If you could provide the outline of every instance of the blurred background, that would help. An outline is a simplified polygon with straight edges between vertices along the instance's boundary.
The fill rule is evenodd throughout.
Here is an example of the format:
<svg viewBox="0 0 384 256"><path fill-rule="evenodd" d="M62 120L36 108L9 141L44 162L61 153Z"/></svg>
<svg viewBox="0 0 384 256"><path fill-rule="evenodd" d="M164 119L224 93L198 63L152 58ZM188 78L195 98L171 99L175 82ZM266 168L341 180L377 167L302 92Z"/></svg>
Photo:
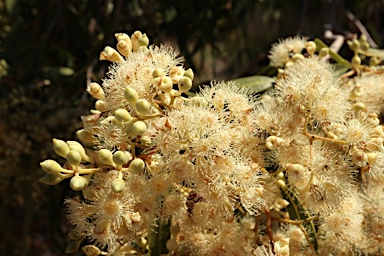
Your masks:
<svg viewBox="0 0 384 256"><path fill-rule="evenodd" d="M66 222L63 199L76 195L69 189L68 180L56 186L49 186L39 183L38 179L44 174L38 163L48 158L59 159L52 151L52 138L75 140L74 132L82 126L80 116L88 113L93 106L93 100L86 92L86 85L91 81L99 82L107 69L107 63L98 61L99 52L107 45L115 46L114 32L125 32L130 35L138 29L147 34L151 44L171 44L185 59L185 67L195 70L195 85L206 84L212 79L225 80L256 74L269 74L267 55L271 44L282 38L298 34L307 36L312 39L318 37L329 43L333 41L324 38L325 29L349 38L353 34L369 33L378 46L382 46L384 35L382 27L384 11L384 0L238 0L195 0L191 1L153 0L50 0L0 0L0 255L64 255L65 248L70 241L67 234L71 228Z"/></svg>

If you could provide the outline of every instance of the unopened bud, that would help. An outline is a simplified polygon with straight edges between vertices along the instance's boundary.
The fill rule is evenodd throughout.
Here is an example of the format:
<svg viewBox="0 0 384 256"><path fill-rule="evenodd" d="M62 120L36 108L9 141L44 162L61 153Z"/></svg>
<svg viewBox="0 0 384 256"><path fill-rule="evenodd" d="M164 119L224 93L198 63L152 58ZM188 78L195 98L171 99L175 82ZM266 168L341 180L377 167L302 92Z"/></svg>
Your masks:
<svg viewBox="0 0 384 256"><path fill-rule="evenodd" d="M136 102L138 99L138 94L136 90L130 87L126 87L126 89L124 93L125 98L129 103L131 106L135 106Z"/></svg>
<svg viewBox="0 0 384 256"><path fill-rule="evenodd" d="M108 103L102 100L98 100L95 102L95 106L96 110L100 111L101 112L105 112L109 110L109 106Z"/></svg>
<svg viewBox="0 0 384 256"><path fill-rule="evenodd" d="M121 40L120 42L119 40L116 46L116 47L118 51L122 56L127 57L131 52L132 54L132 46L131 44L126 42L125 40Z"/></svg>
<svg viewBox="0 0 384 256"><path fill-rule="evenodd" d="M111 151L107 149L101 149L98 154L98 157L101 162L108 165L114 166L113 157L113 155Z"/></svg>
<svg viewBox="0 0 384 256"><path fill-rule="evenodd" d="M305 59L305 58L302 54L298 53L297 53L293 55L292 58L294 61L300 61Z"/></svg>
<svg viewBox="0 0 384 256"><path fill-rule="evenodd" d="M162 69L156 68L158 69L155 69L152 73L152 77L155 78L161 77L165 75Z"/></svg>
<svg viewBox="0 0 384 256"><path fill-rule="evenodd" d="M138 158L135 159L130 163L129 168L130 171L136 173L141 173L143 172L145 167L145 163L142 159Z"/></svg>
<svg viewBox="0 0 384 256"><path fill-rule="evenodd" d="M57 174L64 170L56 161L52 160L46 160L40 163L41 168L42 166L43 171L49 174Z"/></svg>
<svg viewBox="0 0 384 256"><path fill-rule="evenodd" d="M82 250L86 256L97 256L101 254L101 250L97 247L93 245L87 245L82 247Z"/></svg>
<svg viewBox="0 0 384 256"><path fill-rule="evenodd" d="M67 143L69 147L70 150L75 150L79 152L81 156L82 162L89 162L91 161L89 157L86 155L84 147L78 142L76 141L67 141Z"/></svg>
<svg viewBox="0 0 384 256"><path fill-rule="evenodd" d="M173 85L172 80L172 79L167 76L163 76L161 77L157 77L155 80L156 84L159 88L159 89L165 93L170 93L172 90Z"/></svg>
<svg viewBox="0 0 384 256"><path fill-rule="evenodd" d="M139 38L137 42L137 44L139 48L143 46L146 47L149 45L149 40L146 34L144 34L146 33L142 34Z"/></svg>
<svg viewBox="0 0 384 256"><path fill-rule="evenodd" d="M184 76L189 77L192 81L194 78L194 73L192 69L190 68L184 72Z"/></svg>
<svg viewBox="0 0 384 256"><path fill-rule="evenodd" d="M306 43L305 46L306 49L309 55L313 56L316 51L316 46L315 42L311 41L310 41Z"/></svg>
<svg viewBox="0 0 384 256"><path fill-rule="evenodd" d="M186 92L190 90L192 86L192 81L189 77L185 76L180 79L179 78L178 84L179 92Z"/></svg>
<svg viewBox="0 0 384 256"><path fill-rule="evenodd" d="M123 179L119 178L116 179L112 182L111 187L114 192L119 193L123 191L125 187L125 181Z"/></svg>
<svg viewBox="0 0 384 256"><path fill-rule="evenodd" d="M113 161L116 165L121 166L127 163L129 160L128 156L125 152L121 151L116 151L113 155Z"/></svg>
<svg viewBox="0 0 384 256"><path fill-rule="evenodd" d="M325 47L323 49L322 47L320 51L319 52L319 58L322 58L328 55L329 53L329 48Z"/></svg>
<svg viewBox="0 0 384 256"><path fill-rule="evenodd" d="M69 163L74 166L78 166L80 164L81 160L81 156L79 152L75 150L70 150L66 157L68 162Z"/></svg>
<svg viewBox="0 0 384 256"><path fill-rule="evenodd" d="M115 114L115 117L118 121L123 122L128 122L132 120L132 118L129 112L125 109L120 109L116 110L114 114Z"/></svg>
<svg viewBox="0 0 384 256"><path fill-rule="evenodd" d="M70 187L75 191L79 191L83 189L88 185L88 181L85 177L77 175L76 175L72 177L70 181Z"/></svg>
<svg viewBox="0 0 384 256"><path fill-rule="evenodd" d="M166 243L166 248L170 251L176 251L178 247L178 245L176 239L170 238L172 239L168 239Z"/></svg>
<svg viewBox="0 0 384 256"><path fill-rule="evenodd" d="M139 47L138 45L138 41L139 39L142 35L143 34L139 31L136 31L132 34L131 39L132 47L133 51L137 51Z"/></svg>
<svg viewBox="0 0 384 256"><path fill-rule="evenodd" d="M81 142L88 144L92 144L94 142L94 138L91 133L88 132L83 129L76 131L76 135L77 135Z"/></svg>
<svg viewBox="0 0 384 256"><path fill-rule="evenodd" d="M360 57L357 55L355 55L352 59L351 63L353 67L353 68L358 69L360 67L361 61Z"/></svg>
<svg viewBox="0 0 384 256"><path fill-rule="evenodd" d="M53 139L53 149L55 152L55 153L64 158L65 158L68 153L70 150L66 142L63 141L58 139Z"/></svg>
<svg viewBox="0 0 384 256"><path fill-rule="evenodd" d="M376 66L380 64L381 63L381 59L375 56L373 57L371 57L369 61L369 66Z"/></svg>
<svg viewBox="0 0 384 256"><path fill-rule="evenodd" d="M92 82L94 83L90 83L87 88L87 92L96 99L100 99L98 100L104 99L105 95L104 96L104 92L100 85L98 83Z"/></svg>
<svg viewBox="0 0 384 256"><path fill-rule="evenodd" d="M65 176L59 173L54 174L52 173L47 173L47 174L40 178L39 181L39 182L43 183L47 185L55 185L59 183L66 178L65 177Z"/></svg>
<svg viewBox="0 0 384 256"><path fill-rule="evenodd" d="M99 60L107 60L113 62L123 62L124 60L124 58L114 49L108 46L104 48L104 49L100 54Z"/></svg>
<svg viewBox="0 0 384 256"><path fill-rule="evenodd" d="M132 133L135 135L141 135L145 133L147 129L147 125L142 121L136 121L132 126Z"/></svg>
<svg viewBox="0 0 384 256"><path fill-rule="evenodd" d="M276 136L269 136L266 141L266 145L268 149L273 150L275 150L279 148L280 146L285 144L285 141L282 139Z"/></svg>
<svg viewBox="0 0 384 256"><path fill-rule="evenodd" d="M146 114L150 111L151 107L150 103L148 101L144 99L141 99L137 101L135 105L135 109L141 114Z"/></svg>

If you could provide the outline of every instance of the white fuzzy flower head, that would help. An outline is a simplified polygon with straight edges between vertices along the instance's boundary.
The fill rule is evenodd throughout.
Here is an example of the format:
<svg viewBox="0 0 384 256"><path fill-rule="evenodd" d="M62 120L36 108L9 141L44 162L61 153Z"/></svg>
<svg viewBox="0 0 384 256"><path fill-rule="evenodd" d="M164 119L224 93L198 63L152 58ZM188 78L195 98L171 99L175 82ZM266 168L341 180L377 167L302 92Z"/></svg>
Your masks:
<svg viewBox="0 0 384 256"><path fill-rule="evenodd" d="M304 48L305 50L305 45L307 41L306 37L301 37L297 36L295 37L287 38L283 40L281 40L277 43L273 44L270 53L269 57L270 61L270 65L276 67L282 67L288 62L292 59L291 58L294 54L301 53Z"/></svg>

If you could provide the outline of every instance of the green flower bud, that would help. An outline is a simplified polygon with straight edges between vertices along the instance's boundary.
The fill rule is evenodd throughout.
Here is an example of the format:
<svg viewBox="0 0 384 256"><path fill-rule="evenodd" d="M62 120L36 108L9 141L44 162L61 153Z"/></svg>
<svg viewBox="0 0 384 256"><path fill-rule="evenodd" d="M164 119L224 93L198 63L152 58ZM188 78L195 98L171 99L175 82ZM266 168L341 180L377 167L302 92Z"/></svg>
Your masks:
<svg viewBox="0 0 384 256"><path fill-rule="evenodd" d="M141 135L145 133L147 129L147 125L142 121L136 121L132 126L132 133L135 135Z"/></svg>
<svg viewBox="0 0 384 256"><path fill-rule="evenodd" d="M76 131L76 135L77 135L81 142L88 144L93 144L94 140L94 138L91 133L88 132L83 129Z"/></svg>
<svg viewBox="0 0 384 256"><path fill-rule="evenodd" d="M156 68L158 69L156 69L152 72L152 76L153 78L157 78L160 77L165 76L165 75L162 69Z"/></svg>
<svg viewBox="0 0 384 256"><path fill-rule="evenodd" d="M189 77L192 81L194 78L194 73L192 69L190 68L184 72L184 76Z"/></svg>
<svg viewBox="0 0 384 256"><path fill-rule="evenodd" d="M104 92L100 85L98 83L92 82L94 83L90 83L87 88L88 93L96 99L100 99L98 100L104 99L105 95L104 96Z"/></svg>
<svg viewBox="0 0 384 256"><path fill-rule="evenodd" d="M119 193L123 191L125 187L125 181L123 179L119 178L116 179L112 182L111 187L114 192Z"/></svg>
<svg viewBox="0 0 384 256"><path fill-rule="evenodd" d="M116 40L119 41L124 41L128 43L131 43L131 39L127 34L123 33L116 33L115 36Z"/></svg>
<svg viewBox="0 0 384 256"><path fill-rule="evenodd" d="M134 159L130 164L129 167L129 171L136 173L141 173L143 172L145 167L145 163L142 159L138 158Z"/></svg>
<svg viewBox="0 0 384 256"><path fill-rule="evenodd" d="M59 173L55 174L51 173L45 175L39 179L39 182L43 183L47 185L55 185L59 183L63 180L65 179L63 175Z"/></svg>
<svg viewBox="0 0 384 256"><path fill-rule="evenodd" d="M304 60L305 57L301 54L297 53L293 55L292 58L295 62L296 61Z"/></svg>
<svg viewBox="0 0 384 256"><path fill-rule="evenodd" d="M126 89L124 93L125 98L129 103L131 106L135 106L136 102L138 99L138 94L136 90L132 88L128 87L126 87Z"/></svg>
<svg viewBox="0 0 384 256"><path fill-rule="evenodd" d="M77 252L83 240L84 239L80 239L78 240L77 240L70 242L68 246L66 248L65 253L68 254L72 254Z"/></svg>
<svg viewBox="0 0 384 256"><path fill-rule="evenodd" d="M70 152L68 153L66 157L69 164L70 163L71 165L78 166L80 164L81 160L81 156L79 152L75 150L70 150Z"/></svg>
<svg viewBox="0 0 384 256"><path fill-rule="evenodd" d="M178 83L178 87L180 92L186 92L190 90L192 86L192 81L189 77L185 76L180 79L179 79Z"/></svg>
<svg viewBox="0 0 384 256"><path fill-rule="evenodd" d="M322 47L320 51L319 52L319 58L322 58L328 55L329 53L329 48L325 47L323 49Z"/></svg>
<svg viewBox="0 0 384 256"><path fill-rule="evenodd" d="M129 161L128 155L124 152L122 151L118 151L113 154L113 161L116 165L121 166L125 164Z"/></svg>
<svg viewBox="0 0 384 256"><path fill-rule="evenodd" d="M95 106L96 110L100 111L101 112L105 112L109 110L109 106L108 103L102 100L98 100L95 102Z"/></svg>
<svg viewBox="0 0 384 256"><path fill-rule="evenodd" d="M116 119L121 122L128 122L132 120L132 118L128 111L125 109L119 109L117 110L116 110L114 114L115 114Z"/></svg>
<svg viewBox="0 0 384 256"><path fill-rule="evenodd" d="M56 161L52 160L46 160L40 163L41 168L42 166L43 171L49 174L57 174L64 170Z"/></svg>
<svg viewBox="0 0 384 256"><path fill-rule="evenodd" d="M62 157L65 158L68 153L70 150L68 146L64 141L56 139L53 139L53 149L56 153L57 154Z"/></svg>
<svg viewBox="0 0 384 256"><path fill-rule="evenodd" d="M357 55L355 55L352 59L351 63L354 68L357 69L358 69L361 63L361 60L359 56Z"/></svg>
<svg viewBox="0 0 384 256"><path fill-rule="evenodd" d="M82 250L86 256L97 256L101 254L101 250L97 247L93 245L87 245L82 247Z"/></svg>
<svg viewBox="0 0 384 256"><path fill-rule="evenodd" d="M79 152L81 156L82 162L91 162L91 159L86 155L84 147L78 142L76 141L67 141L67 145L68 145L70 150L75 150Z"/></svg>
<svg viewBox="0 0 384 256"><path fill-rule="evenodd" d="M143 145L149 145L151 142L151 137L149 136L141 136L140 141Z"/></svg>
<svg viewBox="0 0 384 256"><path fill-rule="evenodd" d="M367 42L363 42L365 43L361 43L361 48L363 51L367 51L370 47L369 43Z"/></svg>
<svg viewBox="0 0 384 256"><path fill-rule="evenodd" d="M106 149L101 149L98 154L98 157L101 162L108 165L114 166L113 157L112 152L110 150Z"/></svg>
<svg viewBox="0 0 384 256"><path fill-rule="evenodd" d="M79 235L79 234L73 231L71 231L68 233L68 237L69 236L71 240L76 240L80 239L84 237L83 235Z"/></svg>
<svg viewBox="0 0 384 256"><path fill-rule="evenodd" d="M135 105L135 109L141 114L147 114L150 110L151 106L149 102L148 101L144 99L141 99L137 101Z"/></svg>
<svg viewBox="0 0 384 256"><path fill-rule="evenodd" d="M85 188L88 184L88 180L82 176L76 175L72 177L70 181L70 187L75 191L79 191Z"/></svg>
<svg viewBox="0 0 384 256"><path fill-rule="evenodd" d="M381 59L375 56L373 57L371 57L369 61L369 66L375 66L380 64L381 60Z"/></svg>
<svg viewBox="0 0 384 256"><path fill-rule="evenodd" d="M106 47L105 47L103 51L100 53L99 60L107 60L111 62L123 62L124 60L124 58L114 49L108 46Z"/></svg>

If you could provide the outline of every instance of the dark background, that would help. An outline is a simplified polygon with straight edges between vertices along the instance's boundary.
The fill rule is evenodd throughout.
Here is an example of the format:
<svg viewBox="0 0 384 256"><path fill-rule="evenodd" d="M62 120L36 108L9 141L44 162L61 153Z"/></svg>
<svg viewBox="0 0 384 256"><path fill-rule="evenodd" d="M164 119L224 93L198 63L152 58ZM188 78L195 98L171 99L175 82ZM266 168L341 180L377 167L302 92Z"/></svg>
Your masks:
<svg viewBox="0 0 384 256"><path fill-rule="evenodd" d="M269 63L267 57L271 44L281 38L298 34L321 38L328 43L333 42L323 38L326 27L335 33L349 37L353 34L360 34L362 29L359 20L380 48L384 39L382 27L384 8L384 0L322 0L318 1L302 0L200 0L187 1L157 0L111 0L107 1L97 0L0 0L0 204L0 255L64 255L65 248L70 240L67 235L71 227L66 222L63 201L65 197L76 195L69 188L67 180L56 186L49 186L39 183L38 179L44 174L38 163L48 158L59 159L52 151L52 138L75 140L74 132L82 126L80 116L88 113L94 101L86 92L86 84L92 81L100 82L107 68L107 63L98 61L99 53L105 45L115 46L114 32L125 32L130 35L138 29L148 34L151 44L168 44L173 46L186 58L185 66L195 71L195 86L214 79L221 80L256 74ZM349 54L345 46L341 51Z"/></svg>

